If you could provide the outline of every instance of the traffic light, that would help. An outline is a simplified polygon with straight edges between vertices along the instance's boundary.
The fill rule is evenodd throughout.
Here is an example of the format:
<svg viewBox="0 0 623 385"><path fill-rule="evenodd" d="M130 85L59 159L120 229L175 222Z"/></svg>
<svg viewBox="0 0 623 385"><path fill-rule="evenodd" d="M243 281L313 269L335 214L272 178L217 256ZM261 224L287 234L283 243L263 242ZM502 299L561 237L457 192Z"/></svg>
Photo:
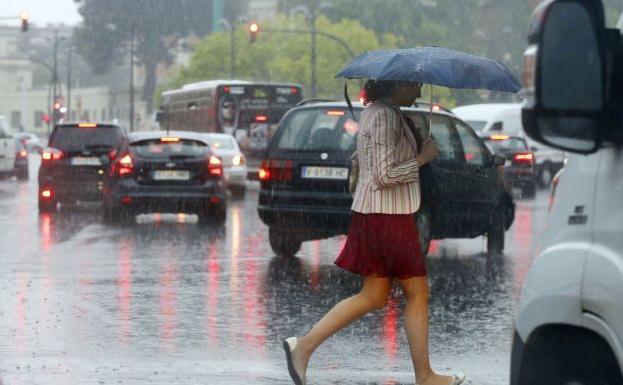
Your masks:
<svg viewBox="0 0 623 385"><path fill-rule="evenodd" d="M54 102L53 107L53 114L52 112L53 123L56 124L64 118L64 115L67 109L63 106L62 99L59 98Z"/></svg>
<svg viewBox="0 0 623 385"><path fill-rule="evenodd" d="M28 24L28 15L26 12L22 12L20 16L21 24L21 28L22 32L27 32L28 30L29 25Z"/></svg>
<svg viewBox="0 0 623 385"><path fill-rule="evenodd" d="M257 35L260 29L259 24L255 22L252 22L249 26L249 33L250 43L254 43L256 41Z"/></svg>

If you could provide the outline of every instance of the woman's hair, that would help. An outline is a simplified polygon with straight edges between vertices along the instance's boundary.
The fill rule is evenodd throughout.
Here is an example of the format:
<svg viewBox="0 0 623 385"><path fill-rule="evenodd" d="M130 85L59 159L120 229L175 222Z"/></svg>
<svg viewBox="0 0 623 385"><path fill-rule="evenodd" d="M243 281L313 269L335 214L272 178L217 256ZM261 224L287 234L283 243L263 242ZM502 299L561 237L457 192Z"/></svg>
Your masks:
<svg viewBox="0 0 623 385"><path fill-rule="evenodd" d="M399 82L393 81L378 81L370 79L365 83L364 87L365 97L364 95L365 104L369 103L382 98L386 98L390 96L394 90L399 84Z"/></svg>

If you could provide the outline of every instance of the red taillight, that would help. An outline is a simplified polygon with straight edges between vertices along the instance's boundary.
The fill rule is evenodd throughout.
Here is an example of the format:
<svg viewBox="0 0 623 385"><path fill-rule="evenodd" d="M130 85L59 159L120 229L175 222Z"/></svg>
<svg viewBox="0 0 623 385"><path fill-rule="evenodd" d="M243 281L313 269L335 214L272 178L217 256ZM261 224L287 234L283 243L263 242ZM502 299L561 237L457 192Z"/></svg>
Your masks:
<svg viewBox="0 0 623 385"><path fill-rule="evenodd" d="M214 155L211 155L208 161L208 174L211 176L221 176L223 173L223 167L221 159Z"/></svg>
<svg viewBox="0 0 623 385"><path fill-rule="evenodd" d="M263 123L264 122L268 122L268 116L264 115L258 115L255 117L255 121Z"/></svg>
<svg viewBox="0 0 623 385"><path fill-rule="evenodd" d="M42 160L45 161L51 161L63 159L64 155L64 153L60 150L53 148L46 148L42 153Z"/></svg>
<svg viewBox="0 0 623 385"><path fill-rule="evenodd" d="M28 154L26 150L21 150L17 153L18 157L22 158L26 158Z"/></svg>
<svg viewBox="0 0 623 385"><path fill-rule="evenodd" d="M117 161L113 163L110 169L110 175L113 176L124 177L132 175L134 171L134 166L133 161L130 155L126 153L125 155L121 156Z"/></svg>
<svg viewBox="0 0 623 385"><path fill-rule="evenodd" d="M50 188L43 188L40 190L40 194L41 198L48 200L53 198L54 196L54 191Z"/></svg>
<svg viewBox="0 0 623 385"><path fill-rule="evenodd" d="M513 158L513 163L522 164L532 164L533 162L533 154L531 153L524 153L522 154L515 154Z"/></svg>
<svg viewBox="0 0 623 385"><path fill-rule="evenodd" d="M243 156L237 155L232 158L232 165L235 166L240 166L244 164L245 162L245 160Z"/></svg>
<svg viewBox="0 0 623 385"><path fill-rule="evenodd" d="M293 172L293 162L290 160L278 160L270 159L262 161L262 163L258 175L260 181L266 181L270 180L275 181L288 181L292 180Z"/></svg>

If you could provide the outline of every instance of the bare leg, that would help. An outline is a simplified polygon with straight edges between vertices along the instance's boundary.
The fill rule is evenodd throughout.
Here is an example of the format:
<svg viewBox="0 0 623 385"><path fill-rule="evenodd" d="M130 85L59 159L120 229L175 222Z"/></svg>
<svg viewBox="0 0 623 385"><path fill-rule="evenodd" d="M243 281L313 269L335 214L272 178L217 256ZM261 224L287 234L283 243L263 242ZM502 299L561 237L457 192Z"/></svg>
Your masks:
<svg viewBox="0 0 623 385"><path fill-rule="evenodd" d="M298 338L298 344L293 359L298 372L304 375L311 355L322 342L335 333L372 310L384 308L392 286L392 278L364 277L363 286L360 292L356 295L341 301L330 310L305 336Z"/></svg>
<svg viewBox="0 0 623 385"><path fill-rule="evenodd" d="M416 383L420 385L448 385L453 377L436 375L430 366L428 343L428 301L429 289L427 279L424 275L424 277L415 277L398 281L403 289L407 302L405 313L405 327L416 377Z"/></svg>

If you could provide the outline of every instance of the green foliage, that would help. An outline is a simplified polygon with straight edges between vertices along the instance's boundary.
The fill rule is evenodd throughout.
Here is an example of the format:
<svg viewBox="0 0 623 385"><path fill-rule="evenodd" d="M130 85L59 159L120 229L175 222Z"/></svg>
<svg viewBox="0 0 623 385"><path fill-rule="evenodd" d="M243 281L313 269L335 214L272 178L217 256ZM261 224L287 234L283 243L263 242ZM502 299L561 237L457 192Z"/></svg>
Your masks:
<svg viewBox="0 0 623 385"><path fill-rule="evenodd" d="M303 84L305 89L309 89L310 73L311 39L309 34L293 34L267 31L271 29L291 30L307 28L305 19L300 15L289 17L282 15L262 25L256 43L250 44L246 26L238 26L235 31L236 60L237 78L259 81L270 81L293 82ZM188 66L181 69L170 87L178 87L186 83L208 79L227 78L230 70L229 31L208 36L199 42ZM396 47L402 43L402 39L389 33L382 35L382 43L374 31L364 28L358 21L344 20L334 23L324 16L317 19L317 29L340 38L356 53L375 49ZM341 97L343 81L334 79L334 75L352 58L341 45L326 37L317 35L317 72L319 97Z"/></svg>
<svg viewBox="0 0 623 385"><path fill-rule="evenodd" d="M136 50L135 54L138 63L145 66L146 75L143 92L144 99L151 105L156 83L156 68L159 63L169 63L172 58L171 52L181 37L191 34L203 36L211 30L212 1L198 0L176 0L175 5L168 1L138 0L75 0L79 5L79 12L85 21L75 32L76 45L80 53L93 68L97 74L105 74L126 54L130 39L134 36ZM237 12L241 12L246 1L235 0L226 2L224 12L226 17L234 18Z"/></svg>

